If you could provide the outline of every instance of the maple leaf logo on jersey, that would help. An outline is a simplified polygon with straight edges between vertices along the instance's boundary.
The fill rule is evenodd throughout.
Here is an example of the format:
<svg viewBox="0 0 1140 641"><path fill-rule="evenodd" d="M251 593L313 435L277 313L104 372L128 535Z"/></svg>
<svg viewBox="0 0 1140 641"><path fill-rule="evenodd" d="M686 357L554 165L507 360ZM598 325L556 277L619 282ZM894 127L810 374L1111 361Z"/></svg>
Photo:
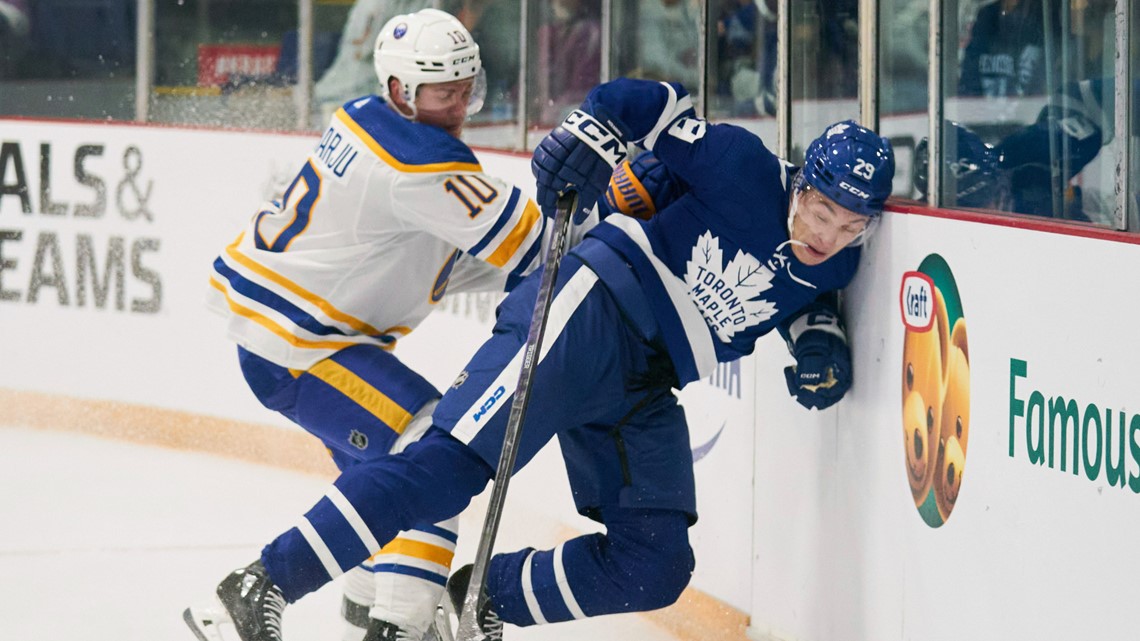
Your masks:
<svg viewBox="0 0 1140 641"><path fill-rule="evenodd" d="M725 265L719 239L706 231L698 240L692 251L692 258L687 262L685 279L690 297L699 308L706 321L722 341L729 342L737 332L770 319L777 311L776 304L759 298L761 294L772 287L773 271L750 254L739 250L729 263Z"/></svg>

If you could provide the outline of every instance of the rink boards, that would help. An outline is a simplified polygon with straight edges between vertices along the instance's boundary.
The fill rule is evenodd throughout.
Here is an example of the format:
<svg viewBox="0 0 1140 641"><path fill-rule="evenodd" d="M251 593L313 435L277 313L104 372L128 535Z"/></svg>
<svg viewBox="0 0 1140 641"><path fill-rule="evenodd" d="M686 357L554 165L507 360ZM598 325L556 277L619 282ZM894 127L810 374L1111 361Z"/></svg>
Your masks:
<svg viewBox="0 0 1140 641"><path fill-rule="evenodd" d="M888 214L845 298L856 373L855 389L835 410L808 413L787 396L781 369L792 362L778 336L761 340L755 354L682 392L692 432L701 519L692 532L699 565L681 619L693 627L692 638L742 638L746 620L756 638L816 641L844 639L1069 638L1127 637L1129 605L1140 599L1140 559L1131 534L1140 528L1140 399L1134 365L1139 359L1132 280L1140 265L1136 238L972 215L965 219L905 206ZM203 308L210 262L317 140L310 136L0 119L0 399L0 423L91 430L119 437L203 450L329 475L332 469L311 438L258 405L241 379L221 321ZM447 386L489 330L496 296L467 295L450 298L396 350L439 387ZM570 533L592 527L574 514L555 451L546 451L511 489L511 507L564 523ZM527 156L480 151L484 168L533 191Z"/></svg>

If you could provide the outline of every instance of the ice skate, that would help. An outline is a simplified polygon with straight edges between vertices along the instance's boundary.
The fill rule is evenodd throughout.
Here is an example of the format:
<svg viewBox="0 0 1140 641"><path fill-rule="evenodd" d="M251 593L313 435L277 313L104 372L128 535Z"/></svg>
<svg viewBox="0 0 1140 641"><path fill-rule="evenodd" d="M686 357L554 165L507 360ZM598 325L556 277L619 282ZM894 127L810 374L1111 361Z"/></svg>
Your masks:
<svg viewBox="0 0 1140 641"><path fill-rule="evenodd" d="M447 591L453 608L457 615L461 613L471 577L473 566L468 564L456 571L449 579L447 583ZM484 639L491 641L501 641L503 637L503 622L491 607L489 599L481 606L476 619Z"/></svg>
<svg viewBox="0 0 1140 641"><path fill-rule="evenodd" d="M371 619L363 641L436 641L440 638L432 627L422 637L418 637L394 624L377 619Z"/></svg>
<svg viewBox="0 0 1140 641"><path fill-rule="evenodd" d="M219 607L189 607L184 612L183 619L200 641L230 641L235 635L242 641L282 641L281 626L282 615L286 602L277 586L272 583L259 560L246 567L235 571L218 584L217 593ZM232 627L230 633L221 632L226 625Z"/></svg>
<svg viewBox="0 0 1140 641"><path fill-rule="evenodd" d="M443 639L435 627L440 624L439 612L422 637L418 637L413 633L408 631L393 623L370 617L368 606L356 603L346 597L342 600L341 615L354 632L359 631L363 636L351 636L346 635L345 639L353 638L362 641L451 641L451 639ZM446 624L445 618L442 623Z"/></svg>

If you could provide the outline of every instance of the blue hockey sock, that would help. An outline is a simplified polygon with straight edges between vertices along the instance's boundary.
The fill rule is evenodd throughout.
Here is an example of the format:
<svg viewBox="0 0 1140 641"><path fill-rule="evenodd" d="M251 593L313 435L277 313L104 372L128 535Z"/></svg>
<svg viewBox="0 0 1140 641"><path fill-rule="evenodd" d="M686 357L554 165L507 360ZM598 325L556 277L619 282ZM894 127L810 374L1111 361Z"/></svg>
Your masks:
<svg viewBox="0 0 1140 641"><path fill-rule="evenodd" d="M442 521L461 512L473 496L480 492L493 475L493 470L472 450L442 430L432 427L424 437L401 454L385 456L347 468L324 497L306 513L297 526L284 533L263 549L262 560L272 580L280 589L288 602L293 602L367 559L402 530Z"/></svg>
<svg viewBox="0 0 1140 641"><path fill-rule="evenodd" d="M490 564L487 591L493 608L503 620L518 625L564 621L606 614L652 610L672 604L690 580L694 562L687 536L688 516L681 511L613 509L602 511L608 534L591 534L572 539L551 550L537 551L530 549L495 556Z"/></svg>

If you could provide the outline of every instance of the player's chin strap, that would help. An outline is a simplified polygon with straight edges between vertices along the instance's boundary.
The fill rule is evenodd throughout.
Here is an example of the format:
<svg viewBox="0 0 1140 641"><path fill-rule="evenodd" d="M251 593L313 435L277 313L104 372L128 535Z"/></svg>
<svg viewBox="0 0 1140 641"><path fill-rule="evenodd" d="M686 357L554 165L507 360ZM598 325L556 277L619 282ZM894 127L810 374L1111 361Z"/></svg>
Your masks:
<svg viewBox="0 0 1140 641"><path fill-rule="evenodd" d="M808 244L793 238L793 223L798 207L801 190L797 186L802 179L798 173L793 183L793 195L790 202L788 219L787 220L787 229L789 240L782 243L775 249L778 254L784 247L791 245L796 245L808 248ZM789 263L787 271L789 276L796 282L800 284L813 289L817 288L814 284L800 278L793 273Z"/></svg>

